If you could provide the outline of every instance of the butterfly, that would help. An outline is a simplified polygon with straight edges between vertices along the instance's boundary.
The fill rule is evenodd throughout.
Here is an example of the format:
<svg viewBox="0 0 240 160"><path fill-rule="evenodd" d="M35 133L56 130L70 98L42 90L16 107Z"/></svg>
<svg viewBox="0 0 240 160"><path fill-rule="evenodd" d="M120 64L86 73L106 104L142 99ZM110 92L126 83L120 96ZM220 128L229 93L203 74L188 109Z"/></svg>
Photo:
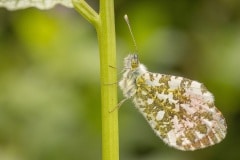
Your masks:
<svg viewBox="0 0 240 160"><path fill-rule="evenodd" d="M168 145L177 149L185 151L192 150L192 151L210 146L220 142L225 138L227 131L227 127L225 119L220 111L214 106L214 98L213 96L202 83L182 77L149 72L144 65L140 63L137 54L129 54L124 60L124 67L122 79L120 80L119 85L126 99L132 99L135 106L142 114L158 137L159 137Z"/></svg>

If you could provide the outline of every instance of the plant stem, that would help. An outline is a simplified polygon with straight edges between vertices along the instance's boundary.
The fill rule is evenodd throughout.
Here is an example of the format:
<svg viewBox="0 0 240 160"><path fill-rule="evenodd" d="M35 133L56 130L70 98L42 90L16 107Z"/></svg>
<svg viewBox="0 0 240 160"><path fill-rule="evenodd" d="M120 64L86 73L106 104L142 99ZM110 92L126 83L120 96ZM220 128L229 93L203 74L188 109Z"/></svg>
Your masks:
<svg viewBox="0 0 240 160"><path fill-rule="evenodd" d="M114 0L100 0L100 13L99 13L101 21L99 28L97 28L98 37L100 53L101 79L101 84L102 106L102 160L118 160L119 158L118 125L118 111L117 109L113 112L110 113L110 111L117 106L117 75L116 68L109 67L112 66L116 67L116 51L115 30L114 7Z"/></svg>
<svg viewBox="0 0 240 160"><path fill-rule="evenodd" d="M96 27L97 27L97 26L99 23L99 16L94 9L91 8L85 0L72 0L73 3L75 8L82 16Z"/></svg>
<svg viewBox="0 0 240 160"><path fill-rule="evenodd" d="M116 48L115 31L114 8L114 0L100 0L100 13L98 14L83 0L73 0L73 3L77 11L85 17L88 21L94 25L97 31L99 44L100 58L100 76L101 82L102 122L102 160L119 160L118 123L118 109L114 110L114 112L110 112L117 106L117 72L115 68L109 66L116 66Z"/></svg>

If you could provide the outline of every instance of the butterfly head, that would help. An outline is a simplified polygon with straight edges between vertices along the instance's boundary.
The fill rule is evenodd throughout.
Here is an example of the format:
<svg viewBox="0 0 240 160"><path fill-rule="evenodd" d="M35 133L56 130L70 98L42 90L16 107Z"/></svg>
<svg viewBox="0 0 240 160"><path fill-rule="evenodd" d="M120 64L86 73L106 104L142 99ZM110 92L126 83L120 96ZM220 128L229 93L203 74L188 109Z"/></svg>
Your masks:
<svg viewBox="0 0 240 160"><path fill-rule="evenodd" d="M139 63L138 56L137 54L131 54L127 56L124 61L125 69L134 70L139 67Z"/></svg>
<svg viewBox="0 0 240 160"><path fill-rule="evenodd" d="M133 70L139 67L139 63L138 56L137 54L133 54L131 58L131 69Z"/></svg>
<svg viewBox="0 0 240 160"><path fill-rule="evenodd" d="M136 54L129 54L124 60L125 71L126 70L128 70L132 72L142 73L146 71L146 67L142 64L139 62L138 55Z"/></svg>

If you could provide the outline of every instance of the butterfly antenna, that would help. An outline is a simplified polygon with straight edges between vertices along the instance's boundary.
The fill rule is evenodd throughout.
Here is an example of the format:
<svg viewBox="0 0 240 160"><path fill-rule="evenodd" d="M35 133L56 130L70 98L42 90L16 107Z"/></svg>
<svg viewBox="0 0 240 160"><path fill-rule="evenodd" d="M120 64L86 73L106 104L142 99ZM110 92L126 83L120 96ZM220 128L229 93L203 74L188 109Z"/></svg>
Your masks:
<svg viewBox="0 0 240 160"><path fill-rule="evenodd" d="M126 15L125 13L124 18L127 24L132 38L135 49L135 50L138 54L138 50L135 38L132 31L129 20L127 14Z"/></svg>

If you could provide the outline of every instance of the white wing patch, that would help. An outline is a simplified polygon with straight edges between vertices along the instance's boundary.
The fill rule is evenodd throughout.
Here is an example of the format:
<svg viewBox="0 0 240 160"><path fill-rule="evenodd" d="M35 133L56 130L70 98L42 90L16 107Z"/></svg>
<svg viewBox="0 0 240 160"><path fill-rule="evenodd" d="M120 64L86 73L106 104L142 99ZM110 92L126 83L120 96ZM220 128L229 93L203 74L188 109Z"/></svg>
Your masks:
<svg viewBox="0 0 240 160"><path fill-rule="evenodd" d="M166 111L158 111L156 116L156 120L161 121L163 119L165 112Z"/></svg>

